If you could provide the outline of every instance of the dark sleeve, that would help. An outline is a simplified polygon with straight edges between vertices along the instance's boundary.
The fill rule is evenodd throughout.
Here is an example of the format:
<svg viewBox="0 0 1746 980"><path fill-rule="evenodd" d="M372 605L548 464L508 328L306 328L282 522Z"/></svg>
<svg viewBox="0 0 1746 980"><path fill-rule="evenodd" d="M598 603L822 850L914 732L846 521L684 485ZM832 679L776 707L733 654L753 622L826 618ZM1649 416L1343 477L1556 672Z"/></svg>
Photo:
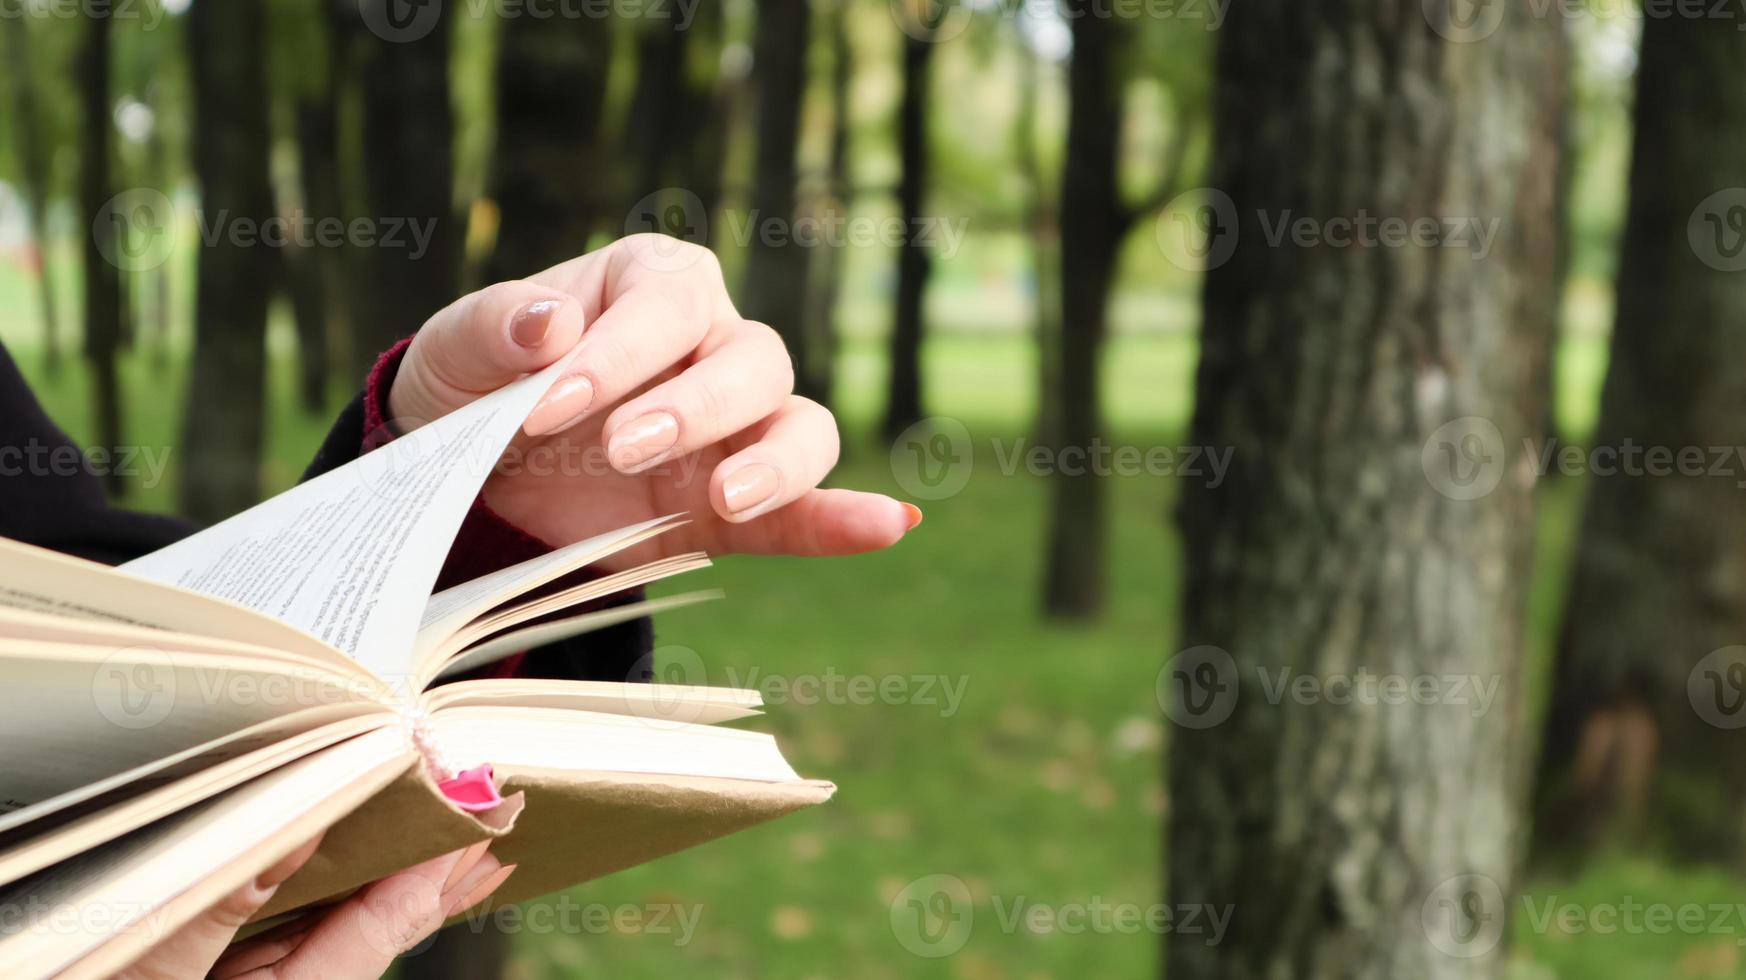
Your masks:
<svg viewBox="0 0 1746 980"><path fill-rule="evenodd" d="M83 451L48 418L9 352L0 343L0 536L109 564L119 564L168 545L194 531L192 524L170 517L133 512L109 505L101 480L111 472L130 479L152 475L167 462L168 447L123 447L112 454Z"/></svg>

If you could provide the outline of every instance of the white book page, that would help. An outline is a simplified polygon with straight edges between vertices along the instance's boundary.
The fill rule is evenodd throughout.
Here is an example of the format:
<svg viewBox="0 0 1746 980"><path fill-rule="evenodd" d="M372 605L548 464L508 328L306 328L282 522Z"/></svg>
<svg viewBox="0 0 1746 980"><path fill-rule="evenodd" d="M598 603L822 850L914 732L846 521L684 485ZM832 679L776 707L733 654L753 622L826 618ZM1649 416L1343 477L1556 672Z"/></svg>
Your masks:
<svg viewBox="0 0 1746 980"><path fill-rule="evenodd" d="M346 653L391 684L406 677L414 636L445 556L462 521L497 460L536 403L562 370L568 358L535 375L526 377L355 460L182 541L122 566L125 572L238 602L302 629Z"/></svg>
<svg viewBox="0 0 1746 980"><path fill-rule="evenodd" d="M432 595L425 606L419 628L418 646L421 651L432 648L473 619L507 600L542 586L567 574L653 537L684 522L680 515L670 515L595 536L457 585Z"/></svg>
<svg viewBox="0 0 1746 980"><path fill-rule="evenodd" d="M164 939L176 924L159 920L155 914L179 895L319 808L324 801L408 754L404 733L395 728L361 736L285 767L218 798L0 890L0 910L13 912L0 927L0 962L25 976L51 975L110 939L132 930L146 930L148 943Z"/></svg>

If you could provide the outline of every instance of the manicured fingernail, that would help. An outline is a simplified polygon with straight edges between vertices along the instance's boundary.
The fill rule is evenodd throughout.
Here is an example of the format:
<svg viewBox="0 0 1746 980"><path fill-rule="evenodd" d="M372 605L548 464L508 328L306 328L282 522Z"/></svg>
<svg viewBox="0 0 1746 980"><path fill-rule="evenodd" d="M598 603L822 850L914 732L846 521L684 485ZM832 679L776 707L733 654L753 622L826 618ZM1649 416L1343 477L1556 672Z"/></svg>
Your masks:
<svg viewBox="0 0 1746 980"><path fill-rule="evenodd" d="M594 388L587 377L578 375L559 380L552 387L531 412L523 428L529 435L538 436L560 432L581 420L593 402Z"/></svg>
<svg viewBox="0 0 1746 980"><path fill-rule="evenodd" d="M666 412L654 412L635 419L621 426L609 439L608 454L613 466L622 472L633 473L658 463L666 452L677 443L679 433L677 421L674 416Z"/></svg>
<svg viewBox="0 0 1746 980"><path fill-rule="evenodd" d="M745 514L772 499L777 494L780 484L779 474L772 466L762 463L752 463L737 470L724 481L723 492L727 508L735 515Z"/></svg>
<svg viewBox="0 0 1746 980"><path fill-rule="evenodd" d="M446 914L451 914L474 907L491 895L510 877L519 865L513 864L504 866L475 887L463 900L453 906Z"/></svg>
<svg viewBox="0 0 1746 980"><path fill-rule="evenodd" d="M514 341L521 346L529 348L537 347L544 341L555 313L563 306L560 300L542 300L526 307L516 314L511 325L511 334Z"/></svg>
<svg viewBox="0 0 1746 980"><path fill-rule="evenodd" d="M902 505L906 513L907 522L906 532L913 529L921 524L924 518L924 514L916 505L905 502Z"/></svg>
<svg viewBox="0 0 1746 980"><path fill-rule="evenodd" d="M475 867L490 845L492 839L488 838L470 846L462 851L460 856L447 878L441 890L442 893L447 893L469 872Z"/></svg>

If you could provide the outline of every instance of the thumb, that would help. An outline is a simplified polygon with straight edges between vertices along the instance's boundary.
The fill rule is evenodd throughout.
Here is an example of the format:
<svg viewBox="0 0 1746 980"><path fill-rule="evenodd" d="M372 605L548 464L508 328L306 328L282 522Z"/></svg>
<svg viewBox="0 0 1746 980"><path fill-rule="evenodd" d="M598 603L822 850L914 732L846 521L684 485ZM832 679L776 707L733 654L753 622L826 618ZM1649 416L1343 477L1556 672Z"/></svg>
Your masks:
<svg viewBox="0 0 1746 980"><path fill-rule="evenodd" d="M583 331L584 305L570 294L524 281L503 282L468 295L431 317L414 339L395 377L388 404L391 417L409 428L434 420L527 374L537 372L561 358L577 343Z"/></svg>

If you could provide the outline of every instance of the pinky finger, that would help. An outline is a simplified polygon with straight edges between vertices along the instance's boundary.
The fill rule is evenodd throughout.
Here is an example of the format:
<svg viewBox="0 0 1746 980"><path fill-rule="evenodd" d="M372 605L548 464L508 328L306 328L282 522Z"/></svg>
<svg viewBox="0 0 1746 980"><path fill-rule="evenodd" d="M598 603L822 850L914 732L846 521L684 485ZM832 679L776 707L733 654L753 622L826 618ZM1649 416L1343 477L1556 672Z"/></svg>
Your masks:
<svg viewBox="0 0 1746 980"><path fill-rule="evenodd" d="M754 523L729 526L726 530L730 550L738 553L814 557L851 555L888 548L900 540L922 520L920 509L880 494L842 489L814 489L803 494L798 500Z"/></svg>

